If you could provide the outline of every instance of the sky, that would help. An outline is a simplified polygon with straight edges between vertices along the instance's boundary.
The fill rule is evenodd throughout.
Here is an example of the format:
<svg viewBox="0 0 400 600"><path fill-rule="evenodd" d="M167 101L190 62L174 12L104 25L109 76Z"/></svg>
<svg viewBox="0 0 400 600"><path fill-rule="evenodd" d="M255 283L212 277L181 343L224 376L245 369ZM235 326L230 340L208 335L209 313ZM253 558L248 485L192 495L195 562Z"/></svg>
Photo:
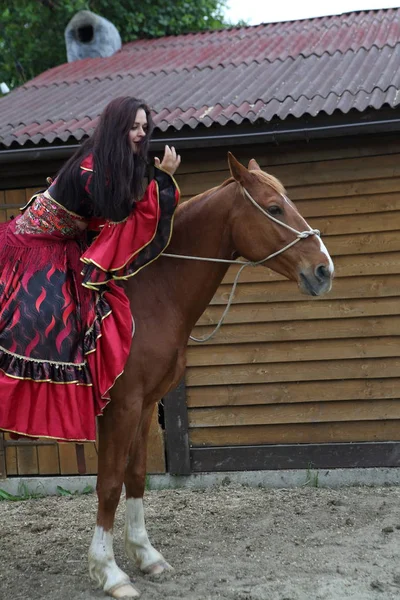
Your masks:
<svg viewBox="0 0 400 600"><path fill-rule="evenodd" d="M302 2L291 0L278 0L274 2L270 0L227 0L227 8L225 11L225 16L227 20L235 23L242 19L250 25L255 25L259 23L274 22L307 18L328 15L339 14L345 12L396 7L400 6L400 0L393 1L389 0L326 0L322 3L321 0L302 0Z"/></svg>

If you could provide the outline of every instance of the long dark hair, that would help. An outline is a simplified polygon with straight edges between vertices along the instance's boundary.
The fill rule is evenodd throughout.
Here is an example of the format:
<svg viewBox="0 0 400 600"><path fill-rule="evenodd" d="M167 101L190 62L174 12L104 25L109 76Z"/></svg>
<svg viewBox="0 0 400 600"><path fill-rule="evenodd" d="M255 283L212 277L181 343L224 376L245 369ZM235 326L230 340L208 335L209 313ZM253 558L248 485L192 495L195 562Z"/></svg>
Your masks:
<svg viewBox="0 0 400 600"><path fill-rule="evenodd" d="M78 213L81 195L81 175L80 166L84 157L93 154L93 216L101 217L117 221L123 220L131 212L133 203L141 198L144 192L147 157L150 138L154 127L149 108L144 102L132 97L120 97L111 101L102 112L99 122L92 136L86 140L62 168L57 177L57 197L67 209ZM142 141L137 152L133 153L129 140L129 132L133 125L138 109L142 109L146 112L148 129L146 136Z"/></svg>

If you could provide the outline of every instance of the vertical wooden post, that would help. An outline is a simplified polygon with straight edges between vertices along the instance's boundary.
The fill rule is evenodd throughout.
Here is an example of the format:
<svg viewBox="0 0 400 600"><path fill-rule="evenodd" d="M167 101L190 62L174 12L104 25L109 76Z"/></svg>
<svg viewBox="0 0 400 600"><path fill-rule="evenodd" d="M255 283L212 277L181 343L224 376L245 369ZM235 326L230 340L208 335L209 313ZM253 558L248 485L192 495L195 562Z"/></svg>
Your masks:
<svg viewBox="0 0 400 600"><path fill-rule="evenodd" d="M150 474L153 473L161 474L166 472L165 449L165 444L163 432L161 429L158 419L158 405L156 404L154 408L149 433L148 442L147 461L146 472Z"/></svg>
<svg viewBox="0 0 400 600"><path fill-rule="evenodd" d="M164 401L165 434L166 444L167 471L172 474L177 475L189 475L191 470L187 408L186 399L186 391L185 380L183 379L176 388L165 396Z"/></svg>

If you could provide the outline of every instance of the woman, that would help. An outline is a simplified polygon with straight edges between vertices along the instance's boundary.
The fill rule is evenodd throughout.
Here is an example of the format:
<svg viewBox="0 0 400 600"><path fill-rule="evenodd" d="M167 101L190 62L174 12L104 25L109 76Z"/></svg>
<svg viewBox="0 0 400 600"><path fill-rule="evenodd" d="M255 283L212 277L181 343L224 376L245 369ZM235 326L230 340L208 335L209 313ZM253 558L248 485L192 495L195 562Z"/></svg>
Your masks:
<svg viewBox="0 0 400 600"><path fill-rule="evenodd" d="M101 413L110 398L109 391L123 370L128 357L134 328L128 298L118 281L126 279L157 258L169 242L174 212L179 198L179 191L172 176L181 161L175 150L166 146L163 160L156 159L155 179L145 188L148 146L153 127L149 108L142 102L130 96L114 99L105 109L95 132L66 163L48 189L34 196L15 220L0 226L0 429L16 434L54 438L59 440L92 441L96 438L95 417Z"/></svg>

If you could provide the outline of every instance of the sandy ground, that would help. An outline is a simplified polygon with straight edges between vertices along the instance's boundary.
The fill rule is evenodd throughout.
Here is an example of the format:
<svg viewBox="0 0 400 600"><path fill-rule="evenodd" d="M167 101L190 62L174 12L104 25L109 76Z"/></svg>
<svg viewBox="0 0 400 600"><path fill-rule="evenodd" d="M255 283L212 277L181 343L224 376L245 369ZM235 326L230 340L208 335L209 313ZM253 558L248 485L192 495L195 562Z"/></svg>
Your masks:
<svg viewBox="0 0 400 600"><path fill-rule="evenodd" d="M115 552L119 565L134 577L144 600L174 599L203 600L215 599L238 600L387 600L400 598L400 487L347 488L335 490L306 487L300 489L278 490L245 487L232 484L202 491L178 490L148 492L146 496L146 516L150 539L175 568L175 572L159 579L144 577L125 559L122 546L123 502L117 513ZM95 519L96 497L92 496L55 497L17 502L0 502L0 600L92 600L106 597L94 588L87 575L86 557Z"/></svg>

